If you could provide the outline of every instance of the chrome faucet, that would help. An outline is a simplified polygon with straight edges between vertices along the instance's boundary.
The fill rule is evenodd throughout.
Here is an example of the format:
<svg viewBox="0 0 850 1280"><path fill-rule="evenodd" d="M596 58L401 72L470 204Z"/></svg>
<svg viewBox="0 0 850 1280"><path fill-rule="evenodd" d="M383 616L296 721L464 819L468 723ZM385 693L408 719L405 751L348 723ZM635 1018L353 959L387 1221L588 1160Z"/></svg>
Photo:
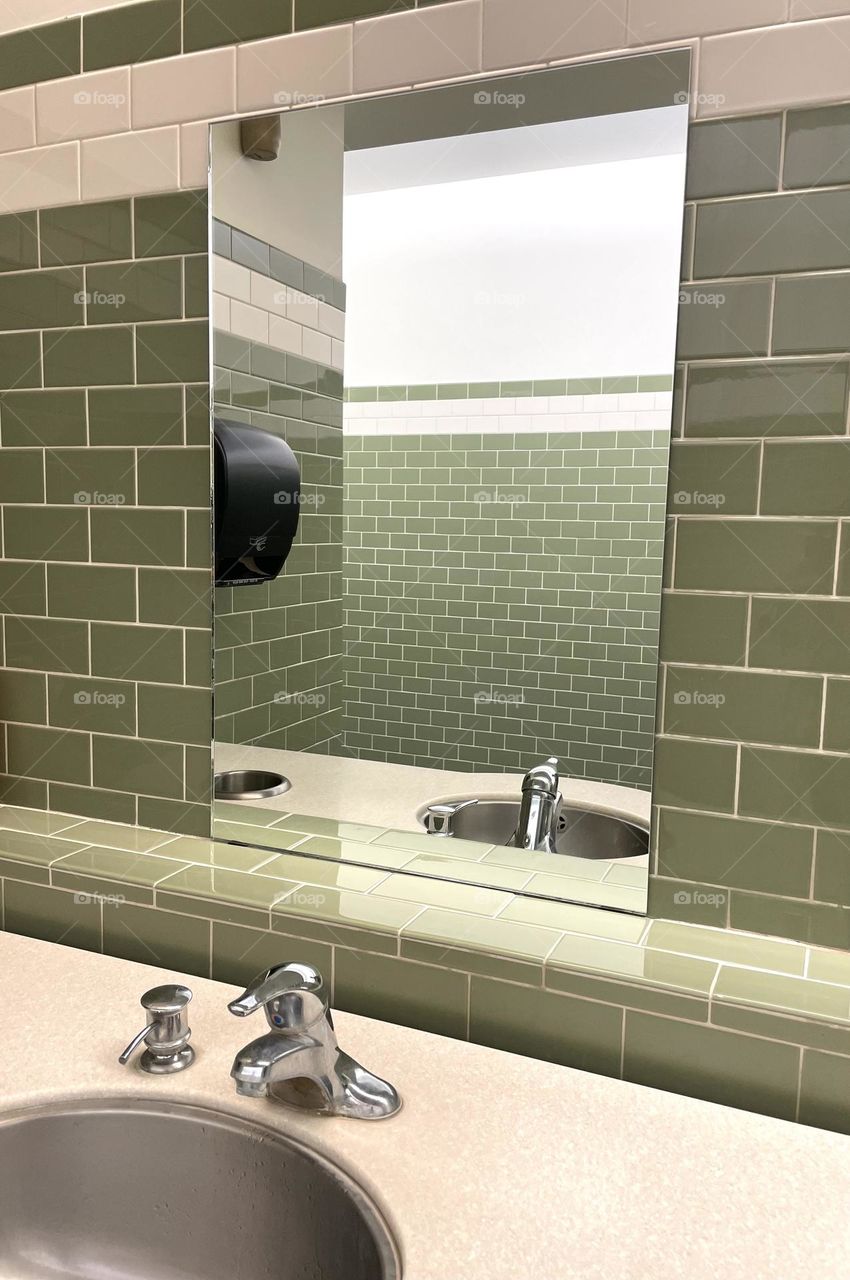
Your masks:
<svg viewBox="0 0 850 1280"><path fill-rule="evenodd" d="M551 756L547 761L531 768L523 779L520 812L516 830L510 842L512 846L541 852L556 853L555 840L562 799L559 789L559 759Z"/></svg>
<svg viewBox="0 0 850 1280"><path fill-rule="evenodd" d="M244 1017L263 1007L270 1031L238 1051L231 1072L238 1094L249 1097L272 1097L319 1113L366 1119L382 1119L397 1113L402 1101L392 1085L372 1074L339 1048L321 974L309 964L285 963L262 972L228 1008L235 1016Z"/></svg>

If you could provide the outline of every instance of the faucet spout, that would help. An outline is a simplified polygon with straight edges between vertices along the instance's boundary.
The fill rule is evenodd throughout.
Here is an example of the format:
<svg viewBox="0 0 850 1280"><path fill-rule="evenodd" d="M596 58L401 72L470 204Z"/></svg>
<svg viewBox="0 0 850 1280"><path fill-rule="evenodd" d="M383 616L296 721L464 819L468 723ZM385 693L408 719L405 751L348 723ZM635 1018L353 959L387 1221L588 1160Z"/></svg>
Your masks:
<svg viewBox="0 0 850 1280"><path fill-rule="evenodd" d="M546 852L556 853L555 838L562 799L559 789L559 759L551 757L544 762L535 766L526 774L522 784L522 797L517 827L511 842L514 847Z"/></svg>
<svg viewBox="0 0 850 1280"><path fill-rule="evenodd" d="M269 1032L248 1044L237 1053L231 1071L231 1076L236 1082L237 1092L253 1096L267 1096L269 1086L299 1075L311 1075L306 1060L299 1065L293 1064L291 1059L321 1049L321 1043L310 1036L283 1035L273 1032Z"/></svg>

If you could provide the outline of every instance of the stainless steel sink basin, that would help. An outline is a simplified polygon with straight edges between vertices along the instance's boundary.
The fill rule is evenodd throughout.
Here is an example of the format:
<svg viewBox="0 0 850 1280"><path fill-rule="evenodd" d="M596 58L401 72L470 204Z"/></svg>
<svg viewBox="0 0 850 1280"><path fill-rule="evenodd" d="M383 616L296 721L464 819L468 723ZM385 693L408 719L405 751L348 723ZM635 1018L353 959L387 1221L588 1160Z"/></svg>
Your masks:
<svg viewBox="0 0 850 1280"><path fill-rule="evenodd" d="M608 814L577 807L563 806L557 823L556 853L587 859L619 859L647 855L650 834L645 827ZM451 828L454 838L504 845L508 845L516 829L519 813L519 803L511 800L483 800L457 812L452 819Z"/></svg>
<svg viewBox="0 0 850 1280"><path fill-rule="evenodd" d="M265 1127L201 1109L167 1104L125 1101L68 1105L0 1117L0 1276L5 1280L400 1280L398 1256L384 1222L366 1195L339 1170L301 1145Z"/></svg>

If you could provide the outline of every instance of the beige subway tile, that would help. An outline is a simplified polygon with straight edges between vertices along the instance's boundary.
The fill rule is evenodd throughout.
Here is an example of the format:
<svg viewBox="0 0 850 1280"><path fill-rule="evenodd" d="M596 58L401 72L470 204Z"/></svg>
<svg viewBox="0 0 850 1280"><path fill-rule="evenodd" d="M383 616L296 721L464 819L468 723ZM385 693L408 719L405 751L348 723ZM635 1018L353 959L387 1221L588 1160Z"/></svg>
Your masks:
<svg viewBox="0 0 850 1280"><path fill-rule="evenodd" d="M180 130L180 185L184 188L193 188L206 187L209 175L209 125L207 121L181 125Z"/></svg>
<svg viewBox="0 0 850 1280"><path fill-rule="evenodd" d="M227 296L247 303L251 301L251 273L249 269L226 258L216 255L213 259L213 265L212 276L214 288L219 292Z"/></svg>
<svg viewBox="0 0 850 1280"><path fill-rule="evenodd" d="M152 192L170 191L179 185L179 132L176 126L84 141L82 145L82 194L85 201Z"/></svg>
<svg viewBox="0 0 850 1280"><path fill-rule="evenodd" d="M286 315L288 319L311 328L318 328L318 303L316 299L293 289L286 290L287 297L286 304Z"/></svg>
<svg viewBox="0 0 850 1280"><path fill-rule="evenodd" d="M332 98L350 93L352 89L352 25L346 25L245 44L237 49L237 103L240 111L290 105L305 97Z"/></svg>
<svg viewBox="0 0 850 1280"><path fill-rule="evenodd" d="M332 354L332 339L314 329L304 328L302 332L302 353L304 357L326 365L331 364Z"/></svg>
<svg viewBox="0 0 850 1280"><path fill-rule="evenodd" d="M205 52L141 63L132 68L132 92L133 128L142 128L207 119L232 114L235 109L236 51L233 46Z"/></svg>
<svg viewBox="0 0 850 1280"><path fill-rule="evenodd" d="M335 339L344 339L345 313L330 305L320 301L318 311L318 324L320 331Z"/></svg>
<svg viewBox="0 0 850 1280"><path fill-rule="evenodd" d="M39 85L36 90L36 119L38 142L42 144L107 135L130 130L130 75L127 67L47 82Z"/></svg>
<svg viewBox="0 0 850 1280"><path fill-rule="evenodd" d="M628 16L628 39L630 44L657 42L725 32L740 31L785 22L789 0L711 0L710 5L703 0L631 0Z"/></svg>
<svg viewBox="0 0 850 1280"><path fill-rule="evenodd" d="M19 151L0 156L0 211L13 211L75 203L80 199L80 171L79 142L69 143Z"/></svg>
<svg viewBox="0 0 850 1280"><path fill-rule="evenodd" d="M268 317L266 313L259 309L234 299L231 303L231 331L235 334L249 340L267 343L269 334Z"/></svg>
<svg viewBox="0 0 850 1280"><path fill-rule="evenodd" d="M465 2L404 12L357 22L354 28L354 91L361 92L466 74L481 69L481 35L482 9L481 0L465 0Z"/></svg>
<svg viewBox="0 0 850 1280"><path fill-rule="evenodd" d="M524 0L520 11L515 0L483 0L483 65L485 69L520 66L606 50L616 50L625 46L627 0Z"/></svg>
<svg viewBox="0 0 850 1280"><path fill-rule="evenodd" d="M295 354L302 354L302 327L295 322L276 315L269 315L269 345L281 350Z"/></svg>
<svg viewBox="0 0 850 1280"><path fill-rule="evenodd" d="M21 87L0 94L0 151L11 151L32 147L35 143L35 89L31 86Z"/></svg>
<svg viewBox="0 0 850 1280"><path fill-rule="evenodd" d="M230 332L230 298L214 291L213 296L213 308L212 312L214 328L227 332Z"/></svg>
<svg viewBox="0 0 850 1280"><path fill-rule="evenodd" d="M850 16L817 22L800 23L710 38L703 41L700 52L697 115L702 116L724 116L785 106L839 100L850 98Z"/></svg>
<svg viewBox="0 0 850 1280"><path fill-rule="evenodd" d="M254 305L275 315L286 316L286 309L289 292L287 286L269 277L242 267L237 264L233 264L246 274L248 278L247 284L248 294L244 299Z"/></svg>

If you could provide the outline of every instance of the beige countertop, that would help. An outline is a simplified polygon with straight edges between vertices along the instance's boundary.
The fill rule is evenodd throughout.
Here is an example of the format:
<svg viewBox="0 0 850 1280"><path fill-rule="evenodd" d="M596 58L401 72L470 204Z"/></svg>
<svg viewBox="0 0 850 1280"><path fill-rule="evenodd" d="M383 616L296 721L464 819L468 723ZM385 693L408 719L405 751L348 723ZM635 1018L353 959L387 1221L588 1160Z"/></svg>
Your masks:
<svg viewBox="0 0 850 1280"><path fill-rule="evenodd" d="M302 752L285 751L215 742L215 770L258 768L278 770L290 779L293 788L282 795L256 803L262 808L415 832L422 831L416 814L429 803L473 796L487 798L520 797L521 775L449 771ZM602 811L648 824L650 819L650 793L637 789L593 781L564 777L560 787L567 804L586 804Z"/></svg>
<svg viewBox="0 0 850 1280"><path fill-rule="evenodd" d="M361 1183L381 1207L402 1251L404 1280L713 1280L839 1280L850 1274L850 1138L341 1013L334 1016L342 1046L397 1086L406 1104L399 1115L381 1124L312 1117L263 1100L239 1099L228 1076L233 1055L256 1031L224 1009L234 989L218 983L7 934L0 934L0 1021L5 1049L0 1075L0 1109L8 1110L74 1098L146 1098L188 1103L258 1120L315 1148ZM148 986L183 978L196 993L191 1009L197 1061L188 1073L156 1079L117 1064L117 1055L140 1024L139 996Z"/></svg>

